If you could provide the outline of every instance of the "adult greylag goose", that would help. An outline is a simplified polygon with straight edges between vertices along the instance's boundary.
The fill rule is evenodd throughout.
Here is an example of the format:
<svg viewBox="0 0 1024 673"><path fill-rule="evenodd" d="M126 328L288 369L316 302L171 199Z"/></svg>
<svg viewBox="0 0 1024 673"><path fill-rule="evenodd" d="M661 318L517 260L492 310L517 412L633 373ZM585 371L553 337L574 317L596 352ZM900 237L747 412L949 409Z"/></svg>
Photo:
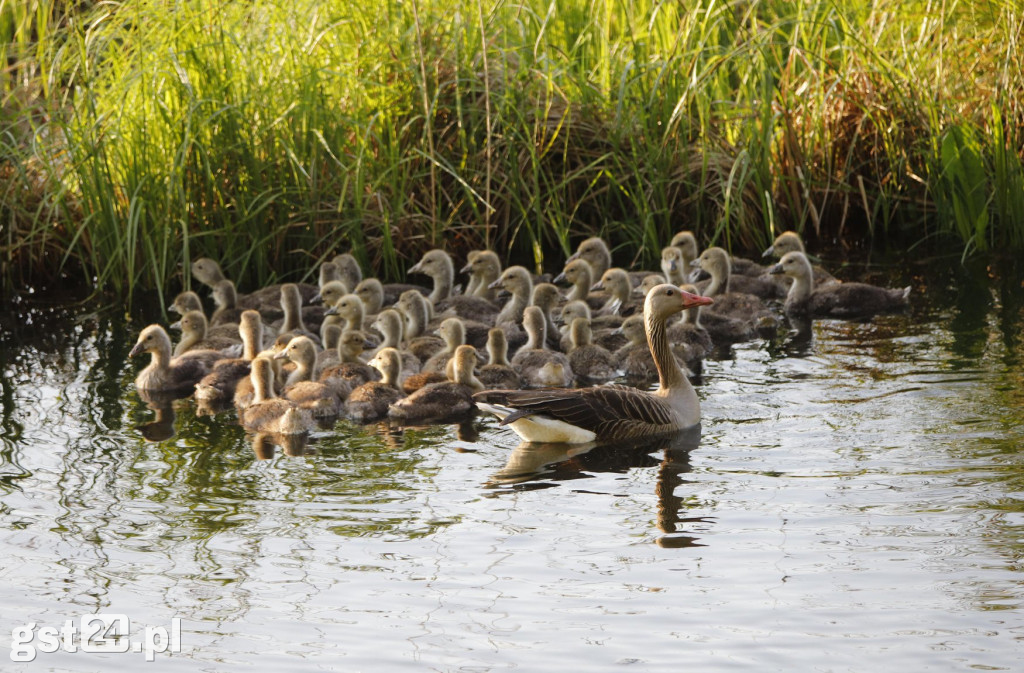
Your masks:
<svg viewBox="0 0 1024 673"><path fill-rule="evenodd" d="M397 386L399 372L401 367L401 357L395 348L384 348L368 363L379 370L382 376L381 381L372 381L359 386L350 393L345 405L347 415L355 422L366 423L381 419L387 415L389 407L400 399L403 395Z"/></svg>
<svg viewBox="0 0 1024 673"><path fill-rule="evenodd" d="M309 431L313 424L312 414L308 410L300 408L292 401L275 396L273 383L274 372L270 359L263 357L253 359L250 377L254 391L252 403L239 413L241 424L248 430L259 432L270 432L288 435L302 434Z"/></svg>
<svg viewBox="0 0 1024 673"><path fill-rule="evenodd" d="M591 384L607 382L619 374L619 369L612 355L608 350L592 343L592 335L590 323L586 318L576 318L571 325L570 330L571 347L568 354L571 367L578 381Z"/></svg>
<svg viewBox="0 0 1024 673"><path fill-rule="evenodd" d="M222 335L211 335L207 333L207 319L202 311L189 311L178 321L170 325L171 329L181 330L182 334L181 338L174 348L173 355L179 356L193 350L211 350L220 351L223 357L227 358L240 356L242 349L236 326L236 333L234 337L230 337Z"/></svg>
<svg viewBox="0 0 1024 673"><path fill-rule="evenodd" d="M646 437L675 433L700 423L700 404L696 392L672 356L665 328L669 317L692 306L713 304L713 300L681 291L677 287L666 284L652 289L645 300L644 316L648 345L658 366L659 386L653 394L626 386L609 385L577 389L512 391L484 391L474 396L479 407L496 415L525 441L578 443Z"/></svg>
<svg viewBox="0 0 1024 673"><path fill-rule="evenodd" d="M492 323L498 309L495 305L484 299L474 296L453 294L455 271L452 259L444 250L434 249L427 252L418 263L409 269L408 273L422 273L432 278L434 284L433 289L428 298L438 313L452 312L459 317Z"/></svg>
<svg viewBox="0 0 1024 673"><path fill-rule="evenodd" d="M573 385L574 374L568 357L564 354L546 349L546 323L540 309L531 305L524 310L523 326L528 338L526 344L516 352L511 361L512 367L518 370L525 384L536 387L565 387Z"/></svg>
<svg viewBox="0 0 1024 673"><path fill-rule="evenodd" d="M489 286L497 280L502 271L502 264L497 254L489 250L472 250L467 255L467 264L460 270L471 275L464 294L479 297L492 303L497 303L497 292Z"/></svg>
<svg viewBox="0 0 1024 673"><path fill-rule="evenodd" d="M593 310L597 310L604 306L609 297L604 293L591 293L595 281L594 270L586 260L577 258L567 262L563 268L562 272L553 279L554 284L567 283L571 286L565 298L569 301L584 301Z"/></svg>
<svg viewBox="0 0 1024 673"><path fill-rule="evenodd" d="M453 378L449 381L429 384L391 405L388 412L390 418L406 422L437 422L463 416L474 411L476 407L472 397L473 393L483 390L485 386L474 376L474 370L477 360L477 353L475 347L468 345L460 345L453 355Z"/></svg>
<svg viewBox="0 0 1024 673"><path fill-rule="evenodd" d="M181 356L173 357L170 338L162 326L154 324L148 326L141 331L137 341L129 353L130 358L148 351L151 355L151 363L139 373L135 380L136 389L153 392L164 391L191 391L194 387L212 368L214 363L224 357L219 351L207 350L191 351Z"/></svg>
<svg viewBox="0 0 1024 673"><path fill-rule="evenodd" d="M315 418L331 417L339 414L342 402L351 391L351 385L335 382L330 385L312 379L316 360L316 348L308 337L300 336L291 339L288 345L276 355L274 359L287 359L296 365L288 375L282 395L301 408L309 410Z"/></svg>
<svg viewBox="0 0 1024 673"><path fill-rule="evenodd" d="M508 359L508 345L504 331L500 328L492 328L489 333L486 347L488 354L488 363L480 368L477 373L477 377L486 388L495 389L518 389L523 387L522 379L517 371L512 368Z"/></svg>
<svg viewBox="0 0 1024 673"><path fill-rule="evenodd" d="M910 287L890 289L863 283L847 282L813 288L813 272L809 261L804 253L794 251L786 254L770 271L774 274L783 273L794 279L784 305L787 313L809 315L813 317L835 317L842 318L865 317L875 314L903 310L908 304Z"/></svg>
<svg viewBox="0 0 1024 673"><path fill-rule="evenodd" d="M793 231L786 231L776 237L772 245L763 252L763 257L773 257L780 258L790 252L799 252L807 254L803 241L799 234ZM841 282L819 265L812 264L814 286L818 287Z"/></svg>
<svg viewBox="0 0 1024 673"><path fill-rule="evenodd" d="M320 382L330 385L336 385L343 381L352 389L369 381L380 380L381 376L379 371L365 363L360 357L365 349L372 347L372 343L362 331L348 331L342 333L337 349L339 362L320 371L317 378Z"/></svg>
<svg viewBox="0 0 1024 673"><path fill-rule="evenodd" d="M242 344L242 353L240 358L223 359L216 362L211 372L196 384L195 396L197 400L204 400L211 403L217 402L230 401L234 395L239 382L249 376L251 369L251 362L258 354L262 346L263 323L259 313L254 310L246 310L241 314L238 329Z"/></svg>
<svg viewBox="0 0 1024 673"><path fill-rule="evenodd" d="M715 305L709 312L750 323L754 328L757 334L764 338L769 338L775 334L778 328L778 318L767 307L759 296L733 289L733 282L741 278L748 282L752 277L747 276L734 279L731 273L731 259L723 248L713 247L704 251L694 265L711 273L710 283L704 288L703 295L715 298Z"/></svg>

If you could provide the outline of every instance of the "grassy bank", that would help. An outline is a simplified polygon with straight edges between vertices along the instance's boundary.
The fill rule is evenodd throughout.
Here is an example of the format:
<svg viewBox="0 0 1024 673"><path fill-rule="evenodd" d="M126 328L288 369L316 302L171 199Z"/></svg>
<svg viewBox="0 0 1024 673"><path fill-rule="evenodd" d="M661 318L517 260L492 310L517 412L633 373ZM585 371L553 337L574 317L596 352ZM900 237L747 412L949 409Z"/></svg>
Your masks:
<svg viewBox="0 0 1024 673"><path fill-rule="evenodd" d="M704 240L739 249L759 247L777 230L796 228L813 240L952 242L967 253L997 247L1024 248L1024 67L1021 44L1024 9L1019 2L785 2L775 0L723 3L590 0L502 3L473 0L414 0L408 3L151 1L82 4L33 0L0 4L0 33L6 64L0 144L0 248L5 284L64 273L122 294L138 287L170 288L181 262L205 253L225 260L228 273L246 283L299 276L322 256L354 248L367 266L393 278L427 246L494 247L521 261L563 255L584 233L604 233L619 247L618 260L650 262L676 229L695 228Z"/></svg>

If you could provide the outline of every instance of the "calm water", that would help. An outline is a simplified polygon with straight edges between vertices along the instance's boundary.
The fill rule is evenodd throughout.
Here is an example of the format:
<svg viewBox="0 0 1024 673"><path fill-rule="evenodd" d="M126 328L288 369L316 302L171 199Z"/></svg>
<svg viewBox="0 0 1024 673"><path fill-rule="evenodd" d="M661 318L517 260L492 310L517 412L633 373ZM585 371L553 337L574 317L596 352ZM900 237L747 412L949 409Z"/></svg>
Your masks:
<svg viewBox="0 0 1024 673"><path fill-rule="evenodd" d="M567 451L565 447L524 447L486 416L463 425L402 430L345 424L314 434L308 446L274 446L271 439L246 436L229 415L199 417L190 399L157 413L139 398L130 382L143 362L125 362L138 326L113 315L40 308L24 301L2 320L3 443L0 452L0 663L2 670L526 671L567 670L714 671L1019 670L1024 651L1024 392L1024 305L1019 268L968 272L947 260L896 270L894 282L914 283L914 310L865 323L817 322L809 336L739 346L725 359L707 362L699 388L705 419L702 435L660 445ZM12 629L26 623L59 627L68 619L99 612L127 615L135 641L146 627L166 627L181 617L181 651L145 665L142 653L40 653L30 665L9 662Z"/></svg>

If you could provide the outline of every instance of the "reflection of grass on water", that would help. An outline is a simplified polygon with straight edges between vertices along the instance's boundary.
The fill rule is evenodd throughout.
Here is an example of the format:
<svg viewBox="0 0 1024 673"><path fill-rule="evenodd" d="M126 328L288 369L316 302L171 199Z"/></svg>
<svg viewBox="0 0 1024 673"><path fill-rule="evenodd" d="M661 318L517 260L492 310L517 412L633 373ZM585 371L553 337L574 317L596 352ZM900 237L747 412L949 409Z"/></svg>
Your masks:
<svg viewBox="0 0 1024 673"><path fill-rule="evenodd" d="M1024 21L1019 3L818 2L666 3L587 0L498 4L457 0L392 3L310 2L64 3L44 0L0 6L0 50L7 63L0 214L7 225L0 246L8 277L51 274L66 261L84 278L125 293L142 286L165 291L181 260L214 253L245 288L280 274L296 278L323 255L352 248L374 269L395 278L426 245L487 246L541 262L545 251L561 258L578 234L597 230L648 265L676 228L696 228L704 239L740 249L765 244L772 226L856 238L907 232L914 241L948 230L968 249L1024 244L1024 172L1021 167L1024 77L1017 32Z"/></svg>

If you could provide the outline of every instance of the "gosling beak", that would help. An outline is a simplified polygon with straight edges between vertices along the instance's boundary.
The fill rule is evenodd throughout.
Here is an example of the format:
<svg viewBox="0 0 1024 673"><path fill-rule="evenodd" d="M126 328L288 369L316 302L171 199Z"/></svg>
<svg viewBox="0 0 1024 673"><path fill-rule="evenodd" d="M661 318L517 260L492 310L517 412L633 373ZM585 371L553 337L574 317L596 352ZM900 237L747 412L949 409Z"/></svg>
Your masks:
<svg viewBox="0 0 1024 673"><path fill-rule="evenodd" d="M415 265L408 269L407 273L422 273L421 268L422 260L421 262L417 262Z"/></svg>
<svg viewBox="0 0 1024 673"><path fill-rule="evenodd" d="M286 350L282 350L274 355L272 359L286 359L287 357L287 350L285 349Z"/></svg>
<svg viewBox="0 0 1024 673"><path fill-rule="evenodd" d="M175 305L173 304L167 307L167 311L172 311L176 313L181 314L181 310Z"/></svg>
<svg viewBox="0 0 1024 673"><path fill-rule="evenodd" d="M170 330L171 329L178 330L182 330L182 325L180 320L169 325Z"/></svg>
<svg viewBox="0 0 1024 673"><path fill-rule="evenodd" d="M680 294L684 311L685 310L699 306L713 305L714 302L712 298L694 294L681 290L680 289Z"/></svg>
<svg viewBox="0 0 1024 673"><path fill-rule="evenodd" d="M375 347L376 343L368 338L363 340L363 348L366 349L370 349Z"/></svg>
<svg viewBox="0 0 1024 673"><path fill-rule="evenodd" d="M689 283L696 283L700 278L702 269L697 268L690 272L689 279L687 279Z"/></svg>
<svg viewBox="0 0 1024 673"><path fill-rule="evenodd" d="M603 281L598 281L598 282L593 285L592 284L591 291L600 291L604 290L604 288Z"/></svg>
<svg viewBox="0 0 1024 673"><path fill-rule="evenodd" d="M143 352L142 344L137 342L129 352L129 357L135 357Z"/></svg>
<svg viewBox="0 0 1024 673"><path fill-rule="evenodd" d="M325 317L326 316L333 315L337 315L337 308L333 306L329 308L324 312Z"/></svg>
<svg viewBox="0 0 1024 673"><path fill-rule="evenodd" d="M778 263L769 268L768 273L774 275L783 274L784 272L783 268L781 263Z"/></svg>
<svg viewBox="0 0 1024 673"><path fill-rule="evenodd" d="M472 264L468 263L460 270L460 273L465 274L471 273L472 271Z"/></svg>
<svg viewBox="0 0 1024 673"><path fill-rule="evenodd" d="M567 263L575 260L580 258L580 255L578 251L572 254L572 255L568 257L567 262Z"/></svg>
<svg viewBox="0 0 1024 673"><path fill-rule="evenodd" d="M501 279L499 279L494 281L488 285L488 289L502 289L503 287Z"/></svg>
<svg viewBox="0 0 1024 673"><path fill-rule="evenodd" d="M768 257L773 255L774 253L774 246L770 246L763 252L762 257Z"/></svg>
<svg viewBox="0 0 1024 673"><path fill-rule="evenodd" d="M323 300L319 291L310 299L309 304L313 305L322 304Z"/></svg>
<svg viewBox="0 0 1024 673"><path fill-rule="evenodd" d="M674 273L678 270L678 261L674 259L670 261L669 266L669 270Z"/></svg>
<svg viewBox="0 0 1024 673"><path fill-rule="evenodd" d="M557 275L551 282L556 285L564 283L568 283L564 272Z"/></svg>

